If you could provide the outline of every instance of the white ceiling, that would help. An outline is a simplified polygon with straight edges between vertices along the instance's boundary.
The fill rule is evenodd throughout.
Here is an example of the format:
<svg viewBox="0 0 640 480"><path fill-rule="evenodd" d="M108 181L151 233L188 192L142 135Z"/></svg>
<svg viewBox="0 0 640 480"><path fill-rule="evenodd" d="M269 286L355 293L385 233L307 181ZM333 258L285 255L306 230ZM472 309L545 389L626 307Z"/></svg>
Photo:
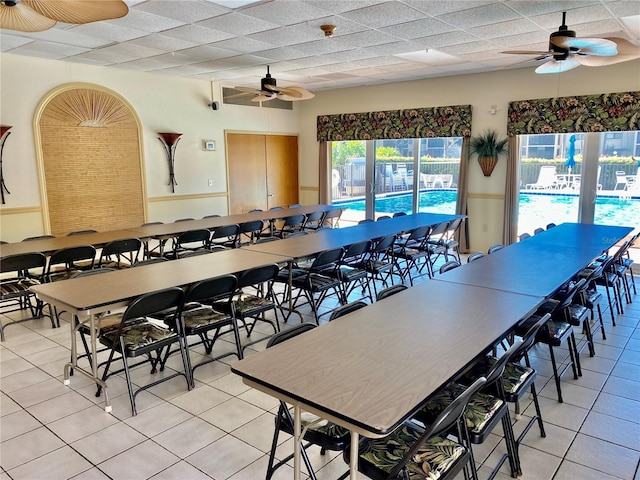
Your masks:
<svg viewBox="0 0 640 480"><path fill-rule="evenodd" d="M493 70L525 60L529 57L501 54L506 49L548 50L548 36L561 25L563 11L567 11L567 25L581 37L622 37L640 44L640 2L636 0L410 0L275 0L252 2L244 0L126 0L131 12L123 18L83 25L58 24L48 31L32 34L0 30L0 47L3 52L146 72L216 81L228 86L239 85L258 87L268 65L281 86L298 85L313 91ZM319 27L324 24L337 25L333 38L325 38ZM516 65L532 68L541 61Z"/></svg>

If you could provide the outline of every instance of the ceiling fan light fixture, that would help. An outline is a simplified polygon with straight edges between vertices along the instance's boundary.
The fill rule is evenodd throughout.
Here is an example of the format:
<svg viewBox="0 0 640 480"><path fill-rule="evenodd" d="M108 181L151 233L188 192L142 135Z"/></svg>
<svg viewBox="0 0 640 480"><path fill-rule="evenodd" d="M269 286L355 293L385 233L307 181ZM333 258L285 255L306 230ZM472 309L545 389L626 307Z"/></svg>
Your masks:
<svg viewBox="0 0 640 480"><path fill-rule="evenodd" d="M321 25L320 28L324 33L325 37L333 37L334 32L338 26L334 25Z"/></svg>

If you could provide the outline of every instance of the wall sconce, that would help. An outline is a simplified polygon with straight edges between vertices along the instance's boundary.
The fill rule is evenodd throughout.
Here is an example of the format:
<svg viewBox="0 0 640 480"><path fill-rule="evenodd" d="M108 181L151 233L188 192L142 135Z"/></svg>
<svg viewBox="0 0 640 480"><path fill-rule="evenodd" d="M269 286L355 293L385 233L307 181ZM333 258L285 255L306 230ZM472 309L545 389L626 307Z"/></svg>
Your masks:
<svg viewBox="0 0 640 480"><path fill-rule="evenodd" d="M175 194L174 186L178 184L175 179L175 172L174 168L175 156L175 149L177 144L179 140L182 135L181 133L168 133L157 133L161 136L157 138L159 138L165 149L167 156L169 164L169 172L170 176L169 180L169 184L171 187L171 192Z"/></svg>
<svg viewBox="0 0 640 480"><path fill-rule="evenodd" d="M2 204L5 204L5 189L7 194L10 194L10 192L6 186L3 175L2 168L2 154L4 147L5 142L8 137L11 133L9 130L13 127L11 126L0 125L0 192L1 200Z"/></svg>

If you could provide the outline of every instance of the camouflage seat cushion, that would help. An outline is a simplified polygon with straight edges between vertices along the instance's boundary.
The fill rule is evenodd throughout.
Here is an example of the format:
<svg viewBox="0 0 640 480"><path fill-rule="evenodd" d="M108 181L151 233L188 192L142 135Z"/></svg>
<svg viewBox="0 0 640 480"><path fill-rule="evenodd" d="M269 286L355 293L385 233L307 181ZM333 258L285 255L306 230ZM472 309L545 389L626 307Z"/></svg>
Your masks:
<svg viewBox="0 0 640 480"><path fill-rule="evenodd" d="M125 349L134 354L139 350L152 345L157 342L170 339L177 336L177 334L167 329L154 324L143 319L139 319L132 323L129 323L123 327L122 334L124 341ZM102 338L116 344L120 344L117 335L118 331L117 327L103 332Z"/></svg>
<svg viewBox="0 0 640 480"><path fill-rule="evenodd" d="M379 439L363 439L360 444L359 462L362 471L377 471L372 478L385 478L415 443L424 431L420 426L407 422L389 436ZM437 480L443 477L467 451L465 447L451 440L436 436L424 442L416 453L406 466L411 479Z"/></svg>
<svg viewBox="0 0 640 480"><path fill-rule="evenodd" d="M30 294L29 289L32 286L38 285L41 283L38 280L30 278L24 278L20 279L14 280L4 282L0 284L0 295L2 299L22 296Z"/></svg>

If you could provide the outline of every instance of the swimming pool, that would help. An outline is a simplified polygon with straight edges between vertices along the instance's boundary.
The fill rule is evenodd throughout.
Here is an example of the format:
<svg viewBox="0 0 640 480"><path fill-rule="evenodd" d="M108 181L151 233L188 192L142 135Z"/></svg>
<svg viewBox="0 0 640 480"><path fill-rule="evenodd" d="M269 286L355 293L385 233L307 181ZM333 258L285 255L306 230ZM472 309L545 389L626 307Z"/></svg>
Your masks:
<svg viewBox="0 0 640 480"><path fill-rule="evenodd" d="M537 227L543 227L552 222L557 224L577 221L579 204L579 195L565 194L555 194L531 192L521 192L519 200L519 232L531 232ZM595 223L607 225L621 225L637 227L640 217L640 198L621 198L617 196L606 196L602 195L597 197L595 209ZM453 189L440 189L436 190L425 190L420 193L419 212L454 214L457 192ZM410 194L397 194L376 199L376 212L390 214L401 211L411 213L412 203ZM357 211L365 212L365 199L335 201L334 205Z"/></svg>

